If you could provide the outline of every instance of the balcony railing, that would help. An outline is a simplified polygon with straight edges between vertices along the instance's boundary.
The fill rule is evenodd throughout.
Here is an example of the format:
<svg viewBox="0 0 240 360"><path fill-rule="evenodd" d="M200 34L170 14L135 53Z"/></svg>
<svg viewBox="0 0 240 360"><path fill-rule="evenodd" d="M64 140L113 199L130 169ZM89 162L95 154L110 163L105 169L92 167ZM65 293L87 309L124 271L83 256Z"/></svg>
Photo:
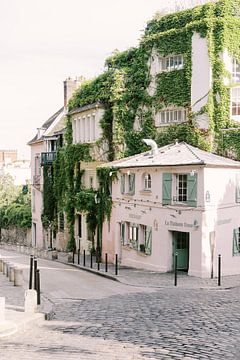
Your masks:
<svg viewBox="0 0 240 360"><path fill-rule="evenodd" d="M51 165L52 163L56 158L56 152L43 152L45 153L41 153L41 166L47 165Z"/></svg>

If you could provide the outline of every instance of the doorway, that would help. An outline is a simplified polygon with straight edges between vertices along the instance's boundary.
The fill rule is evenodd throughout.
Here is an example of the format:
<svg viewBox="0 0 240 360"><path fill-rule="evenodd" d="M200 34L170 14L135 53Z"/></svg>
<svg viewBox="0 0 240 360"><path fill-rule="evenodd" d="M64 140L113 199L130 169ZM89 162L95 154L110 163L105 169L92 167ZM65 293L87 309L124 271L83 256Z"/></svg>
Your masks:
<svg viewBox="0 0 240 360"><path fill-rule="evenodd" d="M189 234L190 233L186 232L173 231L173 260L174 260L174 256L177 252L178 257L177 258L177 266L178 270L184 271L188 271L189 265ZM173 262L173 268L174 266L174 261Z"/></svg>

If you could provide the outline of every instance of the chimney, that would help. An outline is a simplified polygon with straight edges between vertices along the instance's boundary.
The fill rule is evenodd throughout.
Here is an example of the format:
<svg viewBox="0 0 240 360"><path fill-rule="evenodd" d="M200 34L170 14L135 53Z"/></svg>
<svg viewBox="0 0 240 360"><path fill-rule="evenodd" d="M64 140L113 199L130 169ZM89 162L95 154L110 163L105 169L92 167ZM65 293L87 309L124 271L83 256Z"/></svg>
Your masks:
<svg viewBox="0 0 240 360"><path fill-rule="evenodd" d="M78 89L82 84L85 80L85 78L81 76L80 77L76 77L76 79L72 79L69 77L63 82L64 84L64 106L66 109L69 100L72 96L76 89Z"/></svg>

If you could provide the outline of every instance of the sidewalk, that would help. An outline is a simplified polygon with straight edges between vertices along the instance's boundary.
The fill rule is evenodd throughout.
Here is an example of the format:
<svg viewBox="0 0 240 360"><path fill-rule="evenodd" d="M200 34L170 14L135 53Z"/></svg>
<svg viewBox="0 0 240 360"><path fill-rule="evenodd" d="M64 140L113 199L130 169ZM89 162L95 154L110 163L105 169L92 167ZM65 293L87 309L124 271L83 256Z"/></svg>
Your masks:
<svg viewBox="0 0 240 360"><path fill-rule="evenodd" d="M20 330L24 331L30 325L34 322L35 325L36 322L44 320L45 315L42 313L24 313L24 295L25 289L21 286L14 286L3 273L0 273L0 296L5 298L5 304L6 302L5 311L5 320L0 322L0 338L13 335Z"/></svg>
<svg viewBox="0 0 240 360"><path fill-rule="evenodd" d="M130 286L136 286L152 288L176 288L174 284L174 273L161 273L147 270L121 266L118 267L118 275L116 275L116 269L114 264L108 264L106 273L105 263L99 263L99 269L94 257L91 269L90 256L85 256L85 266L83 266L83 256L80 257L79 261L80 265L78 265L78 258L75 254L74 263L69 263L69 265L88 271L100 276L103 276ZM218 280L216 277L212 279L208 278L200 278L189 276L184 272L178 271L177 278L177 288L194 289L218 290L229 289L237 287L240 287L240 275L227 276L221 277L221 286L218 286Z"/></svg>

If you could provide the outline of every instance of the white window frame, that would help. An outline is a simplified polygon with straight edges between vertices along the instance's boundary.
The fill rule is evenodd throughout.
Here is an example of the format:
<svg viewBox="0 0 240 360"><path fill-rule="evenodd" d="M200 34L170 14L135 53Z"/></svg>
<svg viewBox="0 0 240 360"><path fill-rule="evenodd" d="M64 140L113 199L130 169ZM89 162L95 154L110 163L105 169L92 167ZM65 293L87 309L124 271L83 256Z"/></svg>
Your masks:
<svg viewBox="0 0 240 360"><path fill-rule="evenodd" d="M161 57L159 60L160 68L160 72L171 71L180 70L184 68L184 60L183 55L179 54L180 55L172 55L164 57Z"/></svg>
<svg viewBox="0 0 240 360"><path fill-rule="evenodd" d="M185 108L179 107L180 108L174 107L170 107L172 108L165 108L159 111L156 115L155 119L155 123L156 127L167 126L165 125L174 124L178 124L186 122L187 118L187 111Z"/></svg>
<svg viewBox="0 0 240 360"><path fill-rule="evenodd" d="M145 192L146 191L150 191L152 186L152 182L151 175L148 173L144 173L143 178L143 183Z"/></svg>
<svg viewBox="0 0 240 360"><path fill-rule="evenodd" d="M187 174L176 174L176 191L177 201L182 203L186 203L187 201L187 190L188 186L187 181Z"/></svg>
<svg viewBox="0 0 240 360"><path fill-rule="evenodd" d="M240 63L234 58L232 58L232 79L233 83L239 83L240 85Z"/></svg>
<svg viewBox="0 0 240 360"><path fill-rule="evenodd" d="M233 117L238 116L240 116L240 86L238 87L233 87L231 90L231 114ZM233 105L234 99L235 101L235 105ZM237 93L236 95L234 94L235 92Z"/></svg>

